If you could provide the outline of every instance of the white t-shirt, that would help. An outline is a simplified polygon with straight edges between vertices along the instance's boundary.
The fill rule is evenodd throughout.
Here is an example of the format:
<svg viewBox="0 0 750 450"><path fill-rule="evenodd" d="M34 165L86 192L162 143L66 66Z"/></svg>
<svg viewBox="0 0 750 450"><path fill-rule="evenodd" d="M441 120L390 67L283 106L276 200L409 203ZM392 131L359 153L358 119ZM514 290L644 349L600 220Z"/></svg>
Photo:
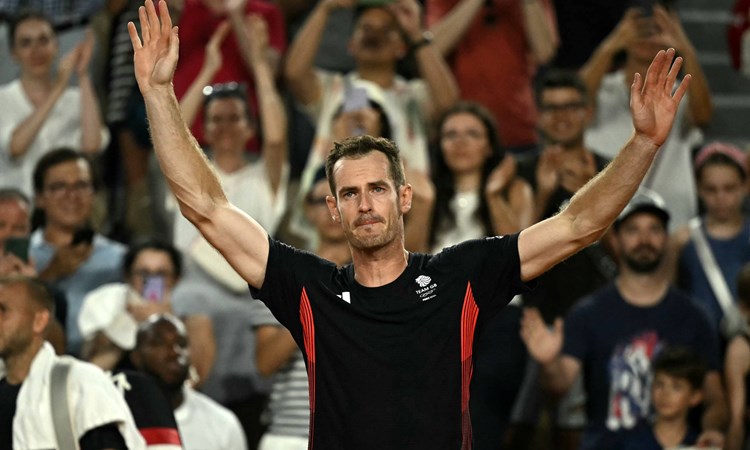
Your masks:
<svg viewBox="0 0 750 450"><path fill-rule="evenodd" d="M687 115L688 102L685 98L680 105L671 131L665 143L660 150L651 168L641 185L655 191L662 196L670 212L670 229L674 230L697 214L697 193L692 164L692 149L702 141L702 135L699 129L690 124ZM585 133L585 143L586 147L607 158L613 159L622 147L630 138L634 131L629 105L630 97L623 70L604 76L597 97L595 120Z"/></svg>
<svg viewBox="0 0 750 450"><path fill-rule="evenodd" d="M229 410L205 395L186 386L183 390L184 394L184 401L174 412L175 417L185 450L247 450L247 445L243 430L237 417Z"/></svg>
<svg viewBox="0 0 750 450"><path fill-rule="evenodd" d="M19 124L28 118L35 109L22 87L20 80L17 79L0 87L0 148L0 183L5 186L16 186L28 195L33 195L32 180L33 170L39 159L51 150L62 147L69 147L80 151L81 144L81 95L78 87L68 87L57 101L25 154L19 158L10 158L9 150L12 134ZM101 127L102 149L109 143L109 134L107 128Z"/></svg>

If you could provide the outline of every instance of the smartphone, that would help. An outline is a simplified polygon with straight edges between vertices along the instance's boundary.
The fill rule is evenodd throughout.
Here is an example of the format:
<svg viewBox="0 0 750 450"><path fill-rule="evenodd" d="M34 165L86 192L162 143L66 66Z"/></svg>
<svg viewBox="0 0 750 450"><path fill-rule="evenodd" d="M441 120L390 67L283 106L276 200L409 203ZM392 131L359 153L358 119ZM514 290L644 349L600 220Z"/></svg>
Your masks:
<svg viewBox="0 0 750 450"><path fill-rule="evenodd" d="M353 86L346 89L342 111L345 112L357 111L369 107L369 100L366 89L362 87L355 87Z"/></svg>
<svg viewBox="0 0 750 450"><path fill-rule="evenodd" d="M75 246L84 243L88 245L92 244L94 238L95 232L91 227L85 227L78 230L74 233L71 245Z"/></svg>
<svg viewBox="0 0 750 450"><path fill-rule="evenodd" d="M4 249L6 253L12 254L16 256L21 260L28 263L29 237L10 237L6 239L4 245Z"/></svg>
<svg viewBox="0 0 750 450"><path fill-rule="evenodd" d="M143 287L141 294L144 299L150 302L159 303L163 300L165 292L165 279L163 276L155 275L150 275L145 277Z"/></svg>

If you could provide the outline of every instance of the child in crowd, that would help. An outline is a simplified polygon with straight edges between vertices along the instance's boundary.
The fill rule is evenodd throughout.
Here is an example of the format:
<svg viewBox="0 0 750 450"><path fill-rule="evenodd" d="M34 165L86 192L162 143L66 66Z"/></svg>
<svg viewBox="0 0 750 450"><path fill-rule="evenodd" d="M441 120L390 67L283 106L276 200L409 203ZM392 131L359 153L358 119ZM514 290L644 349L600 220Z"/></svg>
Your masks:
<svg viewBox="0 0 750 450"><path fill-rule="evenodd" d="M643 423L626 436L623 442L623 450L653 450L687 448L695 444L700 432L689 423L688 417L690 410L702 402L702 388L707 369L705 363L690 350L683 348L665 349L655 360L653 366L653 381L651 385L652 404L654 415L651 423Z"/></svg>

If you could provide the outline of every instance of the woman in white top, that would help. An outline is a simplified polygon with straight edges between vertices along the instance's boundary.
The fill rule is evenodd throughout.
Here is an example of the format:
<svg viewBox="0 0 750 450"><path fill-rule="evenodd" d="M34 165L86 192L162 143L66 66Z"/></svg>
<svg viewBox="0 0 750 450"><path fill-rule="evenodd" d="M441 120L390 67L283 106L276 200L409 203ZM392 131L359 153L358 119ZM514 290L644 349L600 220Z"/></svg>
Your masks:
<svg viewBox="0 0 750 450"><path fill-rule="evenodd" d="M31 193L31 175L36 162L52 148L71 147L87 153L96 153L108 143L108 132L102 125L101 115L88 69L93 47L93 35L89 33L86 38L61 59L55 72L54 68L58 52L58 41L49 18L38 12L28 11L18 15L9 25L9 41L11 54L20 67L20 77L0 87L0 152L0 178L3 184L17 186L27 193ZM68 86L74 73L78 80L78 87Z"/></svg>
<svg viewBox="0 0 750 450"><path fill-rule="evenodd" d="M460 102L445 113L438 123L438 144L432 156L432 171L431 178L434 188L434 194L426 193L425 184L416 176L409 181L414 184L415 196L432 195L434 199L430 223L424 223L430 232L424 233L425 228L420 226L421 233L407 236L414 237L410 251L436 251L464 240L517 232L531 224L533 213L533 195L528 183L515 176L515 161L502 148L494 120L488 111L478 103Z"/></svg>

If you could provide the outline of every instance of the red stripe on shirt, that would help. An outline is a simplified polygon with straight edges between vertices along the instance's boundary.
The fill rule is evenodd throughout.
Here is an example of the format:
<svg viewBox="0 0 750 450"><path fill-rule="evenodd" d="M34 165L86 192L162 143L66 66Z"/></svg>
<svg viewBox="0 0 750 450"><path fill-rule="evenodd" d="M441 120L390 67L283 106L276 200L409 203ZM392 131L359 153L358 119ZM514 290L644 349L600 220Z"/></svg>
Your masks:
<svg viewBox="0 0 750 450"><path fill-rule="evenodd" d="M474 298L470 283L468 283L462 309L461 324L461 355L462 375L461 400L462 424L462 450L470 450L472 446L472 430L469 412L470 384L473 372L473 362L472 360L474 336L477 320L479 310Z"/></svg>
<svg viewBox="0 0 750 450"><path fill-rule="evenodd" d="M315 405L316 382L315 371L315 333L313 316L311 306L305 289L303 287L300 302L300 320L302 325L305 351L308 363L308 373L309 393L310 413L309 449L312 450L314 431Z"/></svg>
<svg viewBox="0 0 750 450"><path fill-rule="evenodd" d="M170 444L181 445L180 437L177 429L173 428L159 428L153 427L151 428L141 428L139 431L146 441L148 445Z"/></svg>

